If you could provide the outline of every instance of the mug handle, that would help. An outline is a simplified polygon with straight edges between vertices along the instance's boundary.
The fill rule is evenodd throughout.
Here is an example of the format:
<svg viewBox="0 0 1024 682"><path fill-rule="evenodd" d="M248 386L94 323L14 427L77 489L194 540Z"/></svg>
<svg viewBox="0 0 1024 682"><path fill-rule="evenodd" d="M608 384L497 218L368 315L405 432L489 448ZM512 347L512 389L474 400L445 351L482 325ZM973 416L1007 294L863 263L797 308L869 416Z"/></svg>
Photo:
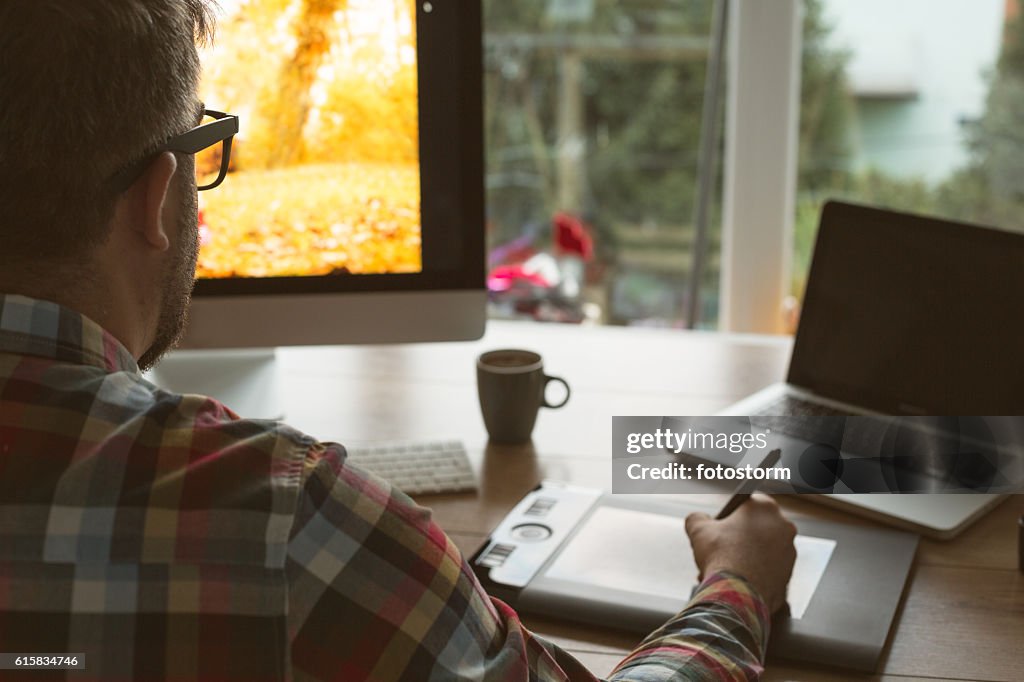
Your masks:
<svg viewBox="0 0 1024 682"><path fill-rule="evenodd" d="M571 394L571 391L567 382L563 379L559 377L555 377L544 375L544 379L545 381L542 393L542 405L547 408L551 408L555 409L563 407L568 401ZM558 404L550 404L547 399L546 394L548 384L553 381L561 383L565 389L566 395L564 399Z"/></svg>

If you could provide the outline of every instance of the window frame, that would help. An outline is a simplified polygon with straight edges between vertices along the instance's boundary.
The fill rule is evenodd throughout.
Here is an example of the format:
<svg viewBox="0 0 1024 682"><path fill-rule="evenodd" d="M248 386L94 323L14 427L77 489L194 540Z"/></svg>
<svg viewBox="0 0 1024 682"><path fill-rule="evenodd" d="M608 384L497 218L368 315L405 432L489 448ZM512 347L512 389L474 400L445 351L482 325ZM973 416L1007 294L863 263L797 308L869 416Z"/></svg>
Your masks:
<svg viewBox="0 0 1024 682"><path fill-rule="evenodd" d="M728 0L730 19L727 76L722 240L719 325L721 331L747 333L785 333L783 303L787 294L791 268L798 158L802 36L802 6L800 0Z"/></svg>

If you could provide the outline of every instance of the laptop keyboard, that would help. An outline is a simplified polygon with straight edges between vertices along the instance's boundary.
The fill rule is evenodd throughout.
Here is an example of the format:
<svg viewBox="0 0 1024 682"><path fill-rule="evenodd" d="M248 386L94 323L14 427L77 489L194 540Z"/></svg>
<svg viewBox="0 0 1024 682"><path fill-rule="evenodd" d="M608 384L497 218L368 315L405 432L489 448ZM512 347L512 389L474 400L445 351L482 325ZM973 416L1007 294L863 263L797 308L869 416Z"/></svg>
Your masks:
<svg viewBox="0 0 1024 682"><path fill-rule="evenodd" d="M877 456L884 440L892 427L892 419L875 415L853 414L849 411L789 395L781 397L759 410L757 414L751 416L751 423L755 426L809 442L827 444L850 455L859 456Z"/></svg>
<svg viewBox="0 0 1024 682"><path fill-rule="evenodd" d="M755 415L751 415L751 423L755 426L809 441L827 443L838 448L843 441L845 422L841 419L821 419L821 417L847 417L850 413L823 404L791 396L782 396L773 402L762 407Z"/></svg>
<svg viewBox="0 0 1024 682"><path fill-rule="evenodd" d="M830 406L789 395L785 395L766 405L758 411L756 415L773 416L811 416L815 417L826 416L849 416L849 412L837 409Z"/></svg>

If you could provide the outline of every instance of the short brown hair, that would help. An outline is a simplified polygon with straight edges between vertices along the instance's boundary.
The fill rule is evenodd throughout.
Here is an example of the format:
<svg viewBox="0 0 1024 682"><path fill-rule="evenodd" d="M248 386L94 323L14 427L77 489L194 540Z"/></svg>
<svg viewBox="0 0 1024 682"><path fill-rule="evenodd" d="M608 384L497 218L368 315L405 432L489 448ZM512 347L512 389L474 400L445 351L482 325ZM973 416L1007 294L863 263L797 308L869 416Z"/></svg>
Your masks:
<svg viewBox="0 0 1024 682"><path fill-rule="evenodd" d="M196 123L195 97L200 72L195 42L210 39L213 26L210 0L3 0L0 4L0 263L29 259L35 261L76 257L105 240L116 199L106 180L119 169Z"/></svg>

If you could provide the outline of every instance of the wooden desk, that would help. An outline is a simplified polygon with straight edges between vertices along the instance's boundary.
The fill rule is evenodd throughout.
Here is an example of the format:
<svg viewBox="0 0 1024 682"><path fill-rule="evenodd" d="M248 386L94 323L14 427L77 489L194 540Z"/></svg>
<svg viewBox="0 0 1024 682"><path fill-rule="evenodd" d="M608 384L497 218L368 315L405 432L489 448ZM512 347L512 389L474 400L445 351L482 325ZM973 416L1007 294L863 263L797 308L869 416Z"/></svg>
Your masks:
<svg viewBox="0 0 1024 682"><path fill-rule="evenodd" d="M543 477L610 489L612 415L711 414L733 401L784 376L790 347L789 339L692 333L677 331L492 323L484 340L472 343L379 347L288 349L279 353L288 422L320 438L345 442L410 438L457 437L465 442L480 478L479 494L425 497L421 501L466 554L473 552L510 508ZM922 541L908 591L883 659L881 677L862 676L855 679L1024 680L1024 576L1017 571L1016 520L1024 511L1024 496L1009 499L952 542ZM475 357L482 351L503 347L527 347L543 354L547 373L567 378L574 394L565 409L542 411L531 446L488 447L475 393ZM528 626L574 653L599 674L606 674L639 639L629 634L526 617ZM767 680L847 680L855 677L851 673L778 663L769 665ZM782 501L788 514L867 523L794 497Z"/></svg>

